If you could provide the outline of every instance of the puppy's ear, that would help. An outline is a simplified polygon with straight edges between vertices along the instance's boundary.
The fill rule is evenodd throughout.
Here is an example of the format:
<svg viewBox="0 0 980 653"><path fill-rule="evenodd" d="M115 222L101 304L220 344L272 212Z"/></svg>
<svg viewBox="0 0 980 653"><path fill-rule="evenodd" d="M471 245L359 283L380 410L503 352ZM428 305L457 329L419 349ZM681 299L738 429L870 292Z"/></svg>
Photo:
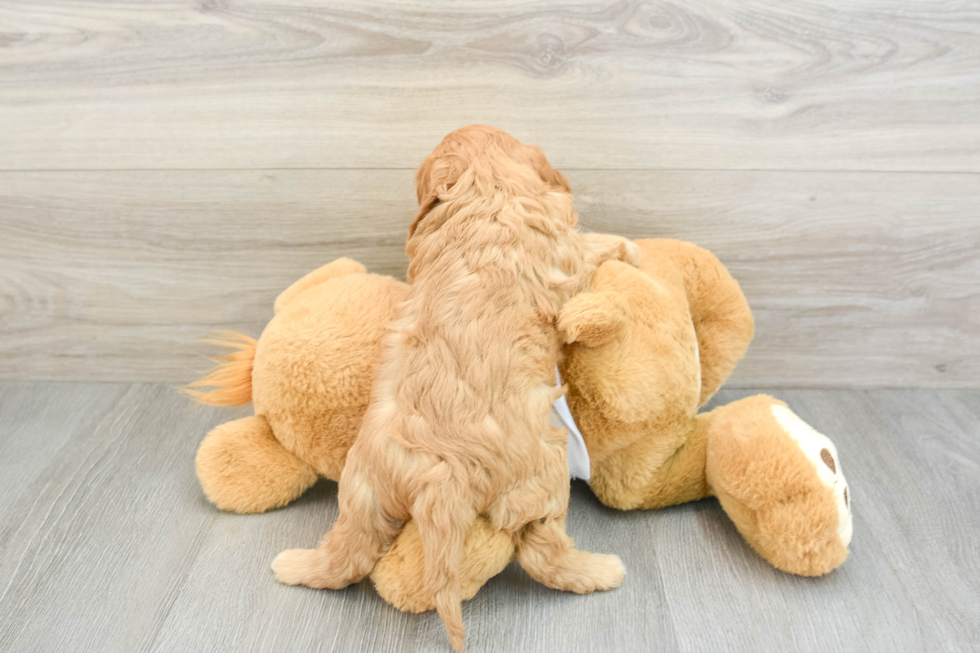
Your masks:
<svg viewBox="0 0 980 653"><path fill-rule="evenodd" d="M566 192L571 192L570 186L568 181L564 175L552 167L545 156L538 148L534 148L532 156L532 164L536 169L541 179L550 185L560 189Z"/></svg>
<svg viewBox="0 0 980 653"><path fill-rule="evenodd" d="M437 195L433 195L422 204L421 203L419 210L409 228L409 238L413 237L422 219L436 206L441 202Z"/></svg>
<svg viewBox="0 0 980 653"><path fill-rule="evenodd" d="M415 217L409 228L409 240L413 237L420 223L433 207L439 203L438 192L435 187L436 182L435 177L436 160L432 154L425 159L417 170L414 177L419 208Z"/></svg>
<svg viewBox="0 0 980 653"><path fill-rule="evenodd" d="M433 208L438 205L440 201L439 196L449 192L457 182L465 171L467 166L467 161L462 151L459 143L452 141L444 141L430 156L425 159L416 172L415 180L419 209L409 229L409 238L413 237L420 223Z"/></svg>

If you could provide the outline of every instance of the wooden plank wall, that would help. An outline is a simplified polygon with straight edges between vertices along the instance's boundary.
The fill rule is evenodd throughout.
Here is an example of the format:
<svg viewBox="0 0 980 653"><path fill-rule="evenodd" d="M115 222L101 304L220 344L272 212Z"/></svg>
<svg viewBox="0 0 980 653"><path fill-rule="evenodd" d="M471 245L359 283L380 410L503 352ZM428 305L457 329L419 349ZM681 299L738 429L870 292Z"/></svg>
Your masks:
<svg viewBox="0 0 980 653"><path fill-rule="evenodd" d="M235 328L257 336L279 291L306 271L340 255L354 256L376 271L400 275L404 272L403 237L413 209L412 170L443 134L473 122L494 124L540 146L571 179L585 226L629 235L686 238L714 250L740 280L758 318L757 338L731 384L799 386L977 386L980 379L980 2L693 0L689 2L327 2L323 0L185 1L0 0L0 379L182 382L193 377L203 350L192 342L212 328Z"/></svg>

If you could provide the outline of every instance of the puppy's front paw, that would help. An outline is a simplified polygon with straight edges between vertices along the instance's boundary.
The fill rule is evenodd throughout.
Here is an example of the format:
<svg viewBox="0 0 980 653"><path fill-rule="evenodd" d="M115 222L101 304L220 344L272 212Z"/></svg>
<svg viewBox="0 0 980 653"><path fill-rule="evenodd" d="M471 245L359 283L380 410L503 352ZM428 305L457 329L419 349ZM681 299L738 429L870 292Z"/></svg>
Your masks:
<svg viewBox="0 0 980 653"><path fill-rule="evenodd" d="M598 347L624 334L630 321L630 313L628 304L621 294L607 291L581 293L565 304L558 316L557 326L566 344L578 342L590 347Z"/></svg>
<svg viewBox="0 0 980 653"><path fill-rule="evenodd" d="M624 239L623 250L620 260L629 264L635 267L639 266L642 256L641 249L637 243L631 240Z"/></svg>
<svg viewBox="0 0 980 653"><path fill-rule="evenodd" d="M312 587L317 587L316 580L320 576L319 572L323 562L323 553L316 549L292 549L281 552L273 561L271 567L278 582L290 585L306 585Z"/></svg>

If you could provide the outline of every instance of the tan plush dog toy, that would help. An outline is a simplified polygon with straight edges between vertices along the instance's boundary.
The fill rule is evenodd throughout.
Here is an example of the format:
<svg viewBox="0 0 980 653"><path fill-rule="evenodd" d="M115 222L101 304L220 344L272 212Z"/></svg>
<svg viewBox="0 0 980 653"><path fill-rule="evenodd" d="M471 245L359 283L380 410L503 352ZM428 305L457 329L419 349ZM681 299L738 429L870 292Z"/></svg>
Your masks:
<svg viewBox="0 0 980 653"><path fill-rule="evenodd" d="M847 487L834 443L797 417L784 403L764 395L743 399L702 414L697 412L720 387L748 347L753 331L752 314L736 281L710 252L677 240L639 240L644 259L638 269L615 261L601 265L589 292L576 296L562 311L558 323L569 339L560 371L567 393L568 419L576 423L591 488L603 503L619 509L658 508L714 495L751 546L778 569L807 576L826 574L845 561L852 528ZM298 497L321 476L337 480L366 410L381 339L408 287L394 278L368 274L360 263L341 258L303 277L277 297L274 316L258 341L234 333L219 342L238 350L221 358L219 367L188 390L199 402L223 407L253 402L255 415L220 425L207 435L196 456L197 473L205 493L220 509L251 514L283 506ZM401 610L421 611L433 608L422 587L423 555L417 532L410 521L371 576L382 596ZM467 539L461 581L467 599L512 560L513 543L479 520Z"/></svg>

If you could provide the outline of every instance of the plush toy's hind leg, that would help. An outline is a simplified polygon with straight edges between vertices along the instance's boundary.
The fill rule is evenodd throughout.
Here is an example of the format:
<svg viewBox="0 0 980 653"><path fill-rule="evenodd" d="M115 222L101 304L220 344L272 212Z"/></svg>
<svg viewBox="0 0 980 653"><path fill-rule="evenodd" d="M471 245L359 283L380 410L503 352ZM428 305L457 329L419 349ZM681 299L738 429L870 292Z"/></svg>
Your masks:
<svg viewBox="0 0 980 653"><path fill-rule="evenodd" d="M380 596L400 610L417 613L435 609L435 597L430 587L426 587L424 573L424 554L418 529L415 521L408 521L392 547L379 562L370 575ZM515 547L512 537L506 533L494 528L486 517L477 517L465 539L463 556L459 572L460 592L463 600L471 599L488 580L502 571L514 557Z"/></svg>
<svg viewBox="0 0 980 653"><path fill-rule="evenodd" d="M797 417L785 404L767 396L755 396L721 407L702 417L709 420L706 469L708 483L743 536L762 556L779 569L804 576L822 575L836 568L846 559L852 531L850 499L836 449L831 441Z"/></svg>
<svg viewBox="0 0 980 653"><path fill-rule="evenodd" d="M265 418L261 416L252 416L222 424L211 431L202 442L196 457L196 471L205 494L220 509L240 513L259 513L285 505L299 496L317 480L317 474L312 468L281 446Z"/></svg>

